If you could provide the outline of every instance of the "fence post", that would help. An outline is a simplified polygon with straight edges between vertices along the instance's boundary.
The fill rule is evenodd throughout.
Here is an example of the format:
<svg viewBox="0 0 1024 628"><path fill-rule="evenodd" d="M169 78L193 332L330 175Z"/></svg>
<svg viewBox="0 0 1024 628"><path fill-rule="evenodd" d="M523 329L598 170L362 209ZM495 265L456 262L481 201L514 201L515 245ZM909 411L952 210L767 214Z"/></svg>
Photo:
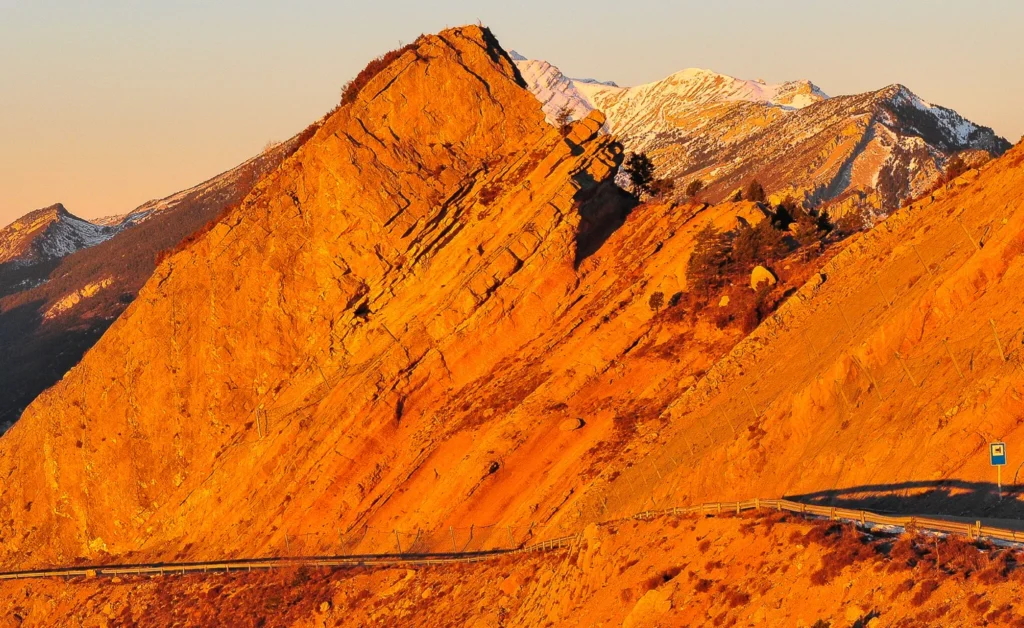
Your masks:
<svg viewBox="0 0 1024 628"><path fill-rule="evenodd" d="M902 355L898 352L894 351L894 355L901 365L903 369L910 381L915 388L919 386L906 364Z"/></svg>
<svg viewBox="0 0 1024 628"><path fill-rule="evenodd" d="M835 307L840 313L843 319L849 333L852 337L854 335L854 331L850 322L846 315L845 311L837 304Z"/></svg>
<svg viewBox="0 0 1024 628"><path fill-rule="evenodd" d="M754 405L748 393L746 388L743 388L742 391L747 402L751 409L754 414L755 418L760 418L760 414Z"/></svg>
<svg viewBox="0 0 1024 628"><path fill-rule="evenodd" d="M510 543L510 548L514 547L515 546L515 542L514 537L511 526L507 524L507 529L509 537Z"/></svg>
<svg viewBox="0 0 1024 628"><path fill-rule="evenodd" d="M755 510L760 511L760 507L759 498L755 498Z"/></svg>
<svg viewBox="0 0 1024 628"><path fill-rule="evenodd" d="M889 306L893 305L893 301L889 300L886 296L878 280L877 275L874 276L874 282L883 300Z"/></svg>
<svg viewBox="0 0 1024 628"><path fill-rule="evenodd" d="M981 250L979 243L975 240L966 227L962 222L958 216L956 219L956 221L963 230L966 236L971 243L977 251Z"/></svg>
<svg viewBox="0 0 1024 628"><path fill-rule="evenodd" d="M933 272L920 254L916 246L917 245L912 244L911 246L917 257L920 262L924 267L928 274L934 277L934 273Z"/></svg>
<svg viewBox="0 0 1024 628"><path fill-rule="evenodd" d="M723 410L722 409L721 413L726 419L729 425L734 436L737 434L736 429L728 413Z"/></svg>
<svg viewBox="0 0 1024 628"><path fill-rule="evenodd" d="M953 364L961 380L965 380L965 377L948 345L948 339L943 339L943 345Z"/></svg>
<svg viewBox="0 0 1024 628"><path fill-rule="evenodd" d="M851 353L851 357L853 360L873 385L876 395L880 401L883 401L880 388L877 382L857 356Z"/></svg>
<svg viewBox="0 0 1024 628"><path fill-rule="evenodd" d="M396 528L394 532L396 540L397 553L402 555L402 551L399 533Z"/></svg>
<svg viewBox="0 0 1024 628"><path fill-rule="evenodd" d="M1004 353L1003 348L999 339L995 323L993 319L990 319L990 323L993 331L994 338L998 348L1000 356L1003 362L1008 361Z"/></svg>

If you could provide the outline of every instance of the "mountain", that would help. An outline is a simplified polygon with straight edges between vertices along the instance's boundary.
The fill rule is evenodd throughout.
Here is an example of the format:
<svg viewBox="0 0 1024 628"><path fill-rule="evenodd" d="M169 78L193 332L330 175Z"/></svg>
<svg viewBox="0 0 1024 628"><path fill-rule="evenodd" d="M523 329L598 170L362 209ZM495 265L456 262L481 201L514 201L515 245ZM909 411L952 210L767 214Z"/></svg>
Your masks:
<svg viewBox="0 0 1024 628"><path fill-rule="evenodd" d="M295 151L309 133L303 133L202 184L162 200L150 202L125 215L92 222L72 216L60 205L32 212L0 231L0 248L4 260L0 265L0 356L0 378L4 383L4 393L0 398L0 429L6 429L38 394L59 380L70 369L127 307L156 267L155 259L161 251L170 250L249 193L259 180Z"/></svg>
<svg viewBox="0 0 1024 628"><path fill-rule="evenodd" d="M87 563L163 562L244 557L472 551L574 536L568 549L465 564L239 574L72 582L2 583L4 609L67 617L102 613L111 623L137 621L126 599L144 606L149 623L226 623L223 612L247 610L286 623L492 623L734 624L751 615L776 625L810 625L819 618L865 624L881 612L895 625L983 616L1006 623L1016 567L1011 552L881 528L864 529L780 513L721 519L665 517L650 523L637 513L716 501L789 495L805 503L985 520L1020 518L1024 505L1009 480L1000 496L985 452L993 439L1019 447L1022 390L1019 286L1024 277L1024 145L965 173L859 232L830 229L798 211L791 225L762 202L639 202L614 184L625 151L598 110L562 129L552 127L516 65L488 30L469 25L427 36L371 62L312 136L224 214L164 255L138 295L74 368L34 400L0 442L0 563L8 569ZM764 87L750 107L794 94ZM781 115L825 109L833 97Z"/></svg>
<svg viewBox="0 0 1024 628"><path fill-rule="evenodd" d="M733 196L755 178L778 199L790 196L813 208L832 204L833 215L858 210L880 217L936 186L951 156L961 154L972 164L1007 151L1010 143L950 110L924 101L899 84L871 93L830 98L808 80L774 84L738 79L706 70L686 69L658 82L627 88L567 78L554 65L520 57L517 64L550 119L560 107L570 106L578 117L598 108L608 117L608 131L619 137L628 150L647 152L657 164L661 175L686 182L698 178L706 184L701 198L714 202Z"/></svg>
<svg viewBox="0 0 1024 628"><path fill-rule="evenodd" d="M101 243L114 235L115 229L94 224L70 214L60 203L49 207L33 211L0 230L0 264L11 264L19 266L25 266L61 258L78 250Z"/></svg>
<svg viewBox="0 0 1024 628"><path fill-rule="evenodd" d="M317 133L206 234L165 260L117 321L63 379L36 399L0 442L0 466L20 460L19 480L2 488L21 504L1 534L34 527L38 531L4 546L4 562L46 562L135 551L164 555L267 550L305 524L320 530L393 515L373 504L429 454L448 456L446 432L470 433L473 416L459 399L533 334L526 314L554 307L576 264L599 244L608 220L619 220L630 198L604 182L616 171L622 153L610 137L596 137L600 119L581 122L567 139L549 126L507 56L486 31L468 27L421 39L366 83L355 100L331 115ZM331 484L341 480L345 489L324 491L320 485L292 496L293 471L264 473L289 459ZM271 502L315 515L283 528ZM451 461L443 463L449 489L465 490L480 479L450 470ZM464 465L486 469L492 461L482 441ZM480 356L478 334L487 329L504 341ZM502 408L528 389L520 388L492 402ZM429 516L446 517L463 504L457 499ZM207 497L235 505L212 514ZM460 95L439 110L443 90ZM57 437L47 456L29 455ZM239 546L239 525L254 533ZM250 505L277 521L269 527ZM146 528L159 533L138 544ZM53 518L52 507L71 516Z"/></svg>
<svg viewBox="0 0 1024 628"><path fill-rule="evenodd" d="M79 250L102 243L117 233L117 228L95 224L74 216L59 203L29 213L0 230L0 296L33 287L44 281L46 275L62 258Z"/></svg>

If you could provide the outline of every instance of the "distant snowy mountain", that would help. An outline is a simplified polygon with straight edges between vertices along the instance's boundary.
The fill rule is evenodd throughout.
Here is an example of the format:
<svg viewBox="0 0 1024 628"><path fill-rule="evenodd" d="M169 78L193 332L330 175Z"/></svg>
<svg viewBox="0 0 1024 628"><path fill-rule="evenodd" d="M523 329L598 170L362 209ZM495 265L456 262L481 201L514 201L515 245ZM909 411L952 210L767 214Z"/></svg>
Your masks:
<svg viewBox="0 0 1024 628"><path fill-rule="evenodd" d="M607 115L606 131L617 135L629 151L646 151L658 166L661 176L702 180L706 187L702 198L713 201L732 196L756 177L771 194L792 196L811 205L845 203L838 211L854 208L882 215L935 184L951 156L962 153L969 161L1003 153L1011 145L988 128L970 122L952 110L927 103L900 84L865 94L831 98L808 80L775 84L739 79L703 69L685 69L659 81L633 87L569 78L548 62L516 55L516 64L550 120L566 104L578 119L597 108Z"/></svg>
<svg viewBox="0 0 1024 628"><path fill-rule="evenodd" d="M105 241L117 233L117 228L92 223L69 213L60 203L29 213L0 230L0 264L23 266L59 259L78 250L90 247Z"/></svg>

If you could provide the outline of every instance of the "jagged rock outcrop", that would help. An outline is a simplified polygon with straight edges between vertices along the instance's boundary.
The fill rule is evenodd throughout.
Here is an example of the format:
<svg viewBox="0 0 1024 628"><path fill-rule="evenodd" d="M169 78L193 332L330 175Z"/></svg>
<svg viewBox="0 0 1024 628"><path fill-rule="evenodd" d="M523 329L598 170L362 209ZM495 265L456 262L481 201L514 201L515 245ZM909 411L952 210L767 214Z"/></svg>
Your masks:
<svg viewBox="0 0 1024 628"><path fill-rule="evenodd" d="M707 70L687 69L655 83L625 88L596 82L571 80L547 62L522 58L517 62L550 118L559 107L569 105L579 116L598 108L608 117L608 131L618 136L628 150L647 152L659 167L659 176L705 182L702 198L712 201L728 200L755 178L779 201L789 195L811 207L828 206L835 217L855 210L877 218L935 186L951 156L963 153L971 162L1001 154L1011 146L990 129L970 122L952 110L927 103L900 84L860 95L829 97L807 80L775 84L737 79ZM850 196L861 196L862 203L848 203Z"/></svg>

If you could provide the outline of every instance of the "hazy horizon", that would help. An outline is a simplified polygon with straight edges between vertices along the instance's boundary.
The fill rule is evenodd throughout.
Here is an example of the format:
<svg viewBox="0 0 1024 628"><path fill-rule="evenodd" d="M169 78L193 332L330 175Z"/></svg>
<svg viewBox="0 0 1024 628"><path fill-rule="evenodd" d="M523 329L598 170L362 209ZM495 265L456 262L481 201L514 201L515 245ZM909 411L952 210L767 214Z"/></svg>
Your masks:
<svg viewBox="0 0 1024 628"><path fill-rule="evenodd" d="M770 2L688 3L633 2L628 7L607 1L555 4L531 0L512 5L449 0L429 6L408 2L352 7L323 0L305 0L283 6L264 0L136 6L107 1L88 3L53 1L0 8L0 157L0 226L34 209L61 202L74 214L89 218L128 212L146 201L189 188L256 155L268 141L287 139L335 105L341 87L371 58L427 32L480 20L491 28L505 48L551 62L569 75L633 85L657 80L686 67L703 67L738 77L776 82L808 78L831 96L868 91L901 82L927 101L954 109L972 121L990 127L1015 144L1024 132L1024 120L1019 114L1024 67L1015 32L1024 21L1024 4L1008 0L969 5L943 1L892 3L872 1L853 6L822 6L813 2Z"/></svg>

